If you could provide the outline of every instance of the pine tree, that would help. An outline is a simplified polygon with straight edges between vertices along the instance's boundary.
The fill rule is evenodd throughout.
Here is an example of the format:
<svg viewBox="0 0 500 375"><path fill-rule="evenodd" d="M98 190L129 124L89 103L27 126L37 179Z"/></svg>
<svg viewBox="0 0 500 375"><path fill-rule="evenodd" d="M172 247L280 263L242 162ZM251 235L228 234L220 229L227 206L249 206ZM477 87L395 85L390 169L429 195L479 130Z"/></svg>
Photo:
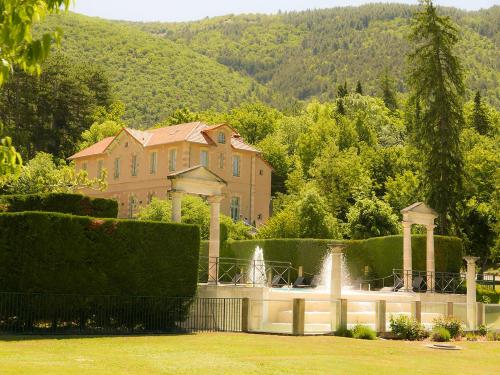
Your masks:
<svg viewBox="0 0 500 375"><path fill-rule="evenodd" d="M398 108L396 97L393 86L393 80L391 79L386 71L382 77L380 81L380 89L383 100L387 108L389 108L392 112Z"/></svg>
<svg viewBox="0 0 500 375"><path fill-rule="evenodd" d="M488 118L481 101L481 95L479 91L477 91L474 100L474 106L473 110L472 123L475 129L482 135L484 135L488 133L490 126Z"/></svg>
<svg viewBox="0 0 500 375"><path fill-rule="evenodd" d="M362 86L360 81L358 79L356 88L355 92L361 95L363 95L363 91Z"/></svg>
<svg viewBox="0 0 500 375"><path fill-rule="evenodd" d="M462 97L464 93L463 75L461 65L454 52L458 37L458 30L448 17L439 16L431 0L423 0L423 9L415 14L410 39L414 46L414 50L409 56L409 77L408 82L411 89L410 101L420 105L420 119L413 131L417 133L412 137L421 151L423 156L427 203L438 212L438 230L442 235L452 232L452 224L457 222L457 211L462 191L463 162L459 144L459 136L463 123Z"/></svg>
<svg viewBox="0 0 500 375"><path fill-rule="evenodd" d="M337 94L338 98L342 98L348 95L347 82L345 81L343 85L339 85L337 89Z"/></svg>

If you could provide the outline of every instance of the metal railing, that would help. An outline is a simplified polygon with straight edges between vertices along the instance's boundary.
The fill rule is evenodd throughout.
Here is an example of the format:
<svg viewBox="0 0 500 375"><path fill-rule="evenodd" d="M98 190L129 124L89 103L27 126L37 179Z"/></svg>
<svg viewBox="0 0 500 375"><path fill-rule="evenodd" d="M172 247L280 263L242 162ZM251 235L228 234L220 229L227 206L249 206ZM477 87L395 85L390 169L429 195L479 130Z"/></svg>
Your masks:
<svg viewBox="0 0 500 375"><path fill-rule="evenodd" d="M267 286L271 286L275 287L279 286L290 285L291 281L291 272L294 270L290 262L267 261L220 257L200 257L198 279L199 283L228 284L238 285Z"/></svg>
<svg viewBox="0 0 500 375"><path fill-rule="evenodd" d="M200 331L241 331L241 298L207 298L144 296L87 296L63 294L41 294L0 292L0 332L5 333L38 334L66 334L111 335L185 332Z"/></svg>
<svg viewBox="0 0 500 375"><path fill-rule="evenodd" d="M405 281L409 289L416 292L424 292L429 291L439 293L451 293L460 294L465 293L465 283L466 277L465 273L433 272L410 270L393 269L393 276L394 280L393 285L394 290L397 290L405 288Z"/></svg>

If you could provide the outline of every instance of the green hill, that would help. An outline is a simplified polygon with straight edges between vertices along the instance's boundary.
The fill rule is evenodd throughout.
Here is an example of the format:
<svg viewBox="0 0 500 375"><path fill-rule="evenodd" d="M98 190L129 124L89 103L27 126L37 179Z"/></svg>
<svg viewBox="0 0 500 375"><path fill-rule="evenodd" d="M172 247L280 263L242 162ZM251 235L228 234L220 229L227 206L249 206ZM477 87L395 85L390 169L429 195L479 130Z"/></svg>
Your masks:
<svg viewBox="0 0 500 375"><path fill-rule="evenodd" d="M249 100L258 96L264 98L267 90L251 78L234 71L212 59L196 52L185 46L120 23L70 13L52 17L43 24L44 28L61 27L64 33L61 49L65 54L78 61L95 64L101 67L111 80L115 96L126 104L125 120L135 127L145 127L163 119L174 109L181 106L188 106L196 111L210 108L224 110L233 106L244 100Z"/></svg>
<svg viewBox="0 0 500 375"><path fill-rule="evenodd" d="M139 23L111 21L83 16L71 13L50 18L42 27L62 26L64 33L61 49L73 59L101 66L111 80L116 97L124 102L127 108L125 120L133 126L144 127L162 120L176 108L186 106L194 110L212 109L223 111L245 101L259 99L283 109L299 101L313 98L330 99L336 96L336 87L346 80L351 91L359 79L366 94L378 94L378 79L386 70L395 78L399 91L404 92L405 56L410 47L405 37L409 29L411 16L416 7L396 4L375 4L358 7L348 7L270 15L232 15L184 23ZM460 25L463 34L458 51L466 68L469 99L475 90L480 89L485 99L495 106L500 107L500 7L496 6L486 10L468 12L450 8L441 9Z"/></svg>

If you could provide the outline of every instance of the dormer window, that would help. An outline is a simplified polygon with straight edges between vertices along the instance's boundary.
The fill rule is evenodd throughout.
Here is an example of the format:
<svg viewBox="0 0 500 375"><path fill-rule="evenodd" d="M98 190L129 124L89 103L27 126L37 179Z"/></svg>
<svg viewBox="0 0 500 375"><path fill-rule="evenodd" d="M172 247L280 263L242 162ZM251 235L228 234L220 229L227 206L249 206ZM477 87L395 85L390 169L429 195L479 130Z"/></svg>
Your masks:
<svg viewBox="0 0 500 375"><path fill-rule="evenodd" d="M218 143L223 144L225 144L226 140L225 133L223 132L219 132L218 135Z"/></svg>

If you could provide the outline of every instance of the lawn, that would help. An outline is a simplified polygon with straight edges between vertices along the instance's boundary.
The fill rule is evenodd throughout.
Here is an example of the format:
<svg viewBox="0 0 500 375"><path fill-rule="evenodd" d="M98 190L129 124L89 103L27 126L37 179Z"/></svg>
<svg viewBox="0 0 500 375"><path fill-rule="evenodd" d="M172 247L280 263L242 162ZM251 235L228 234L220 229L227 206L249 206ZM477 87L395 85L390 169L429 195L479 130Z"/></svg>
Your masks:
<svg viewBox="0 0 500 375"><path fill-rule="evenodd" d="M6 337L0 338L0 374L156 374L201 374L208 375L239 374L256 374L260 375L275 374L399 374L495 374L500 367L500 342L460 342L461 351L445 351L426 348L422 342L368 341L326 336L316 337L295 337L249 334L211 333L186 335L89 338L46 338Z"/></svg>

